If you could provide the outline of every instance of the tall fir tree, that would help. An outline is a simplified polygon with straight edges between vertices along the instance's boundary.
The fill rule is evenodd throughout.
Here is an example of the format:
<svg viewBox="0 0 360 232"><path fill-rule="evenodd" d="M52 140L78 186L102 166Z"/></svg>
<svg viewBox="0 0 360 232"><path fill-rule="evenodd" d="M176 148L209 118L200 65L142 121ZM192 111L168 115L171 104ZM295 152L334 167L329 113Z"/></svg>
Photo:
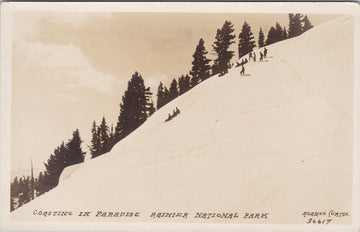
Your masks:
<svg viewBox="0 0 360 232"><path fill-rule="evenodd" d="M92 136L91 141L91 145L89 151L90 149L91 158L94 158L100 155L101 146L100 143L100 136L98 134L98 126L97 126L95 121L93 121L91 132Z"/></svg>
<svg viewBox="0 0 360 232"><path fill-rule="evenodd" d="M109 151L110 151L111 146L110 142L109 131L109 127L108 127L104 116L103 115L102 121L99 127L100 133L100 154L103 154Z"/></svg>
<svg viewBox="0 0 360 232"><path fill-rule="evenodd" d="M152 94L150 91L150 88L146 88L142 76L136 71L132 76L131 80L128 82L128 86L122 98L122 102L120 105L120 113L118 119L117 125L115 131L115 135L117 142L128 135L146 121L149 114L148 109L149 111L150 98Z"/></svg>
<svg viewBox="0 0 360 232"><path fill-rule="evenodd" d="M85 152L82 151L81 145L82 141L78 129L73 132L72 138L65 144L64 142L54 150L54 152L49 158L45 166L46 170L44 174L43 183L39 183L44 186L44 191L46 192L53 188L57 186L59 181L59 178L62 172L66 167L80 163L84 161Z"/></svg>
<svg viewBox="0 0 360 232"><path fill-rule="evenodd" d="M264 38L265 40L264 34L262 30L262 28L260 28L258 39L258 47L261 48L265 46L265 43Z"/></svg>
<svg viewBox="0 0 360 232"><path fill-rule="evenodd" d="M288 37L291 38L295 37L301 34L302 32L302 15L298 13L295 14L289 13L289 26Z"/></svg>
<svg viewBox="0 0 360 232"><path fill-rule="evenodd" d="M270 45L276 42L276 29L273 27L271 27L269 31L267 36L266 45Z"/></svg>
<svg viewBox="0 0 360 232"><path fill-rule="evenodd" d="M45 181L45 177L43 172L40 172L38 176L37 181L36 187L37 195L39 196L45 193L46 191Z"/></svg>
<svg viewBox="0 0 360 232"><path fill-rule="evenodd" d="M252 31L250 25L246 22L245 21L242 27L241 32L239 35L239 42L238 47L239 59L245 55L253 51L253 47L254 49L256 46L256 45Z"/></svg>
<svg viewBox="0 0 360 232"><path fill-rule="evenodd" d="M171 100L171 95L169 90L166 86L164 89L164 103L166 104L170 102Z"/></svg>
<svg viewBox="0 0 360 232"><path fill-rule="evenodd" d="M185 93L186 92L191 89L191 87L190 76L188 75L183 75L178 79L179 89L179 95L181 95Z"/></svg>
<svg viewBox="0 0 360 232"><path fill-rule="evenodd" d="M302 33L303 33L312 28L313 28L313 26L307 16L308 15L305 15L302 20L303 25L302 28Z"/></svg>
<svg viewBox="0 0 360 232"><path fill-rule="evenodd" d="M62 170L66 167L65 154L67 152L66 149L64 142L62 142L62 144L55 149L53 153L54 154L51 154L48 160L45 164L46 171L45 172L45 177L44 182L45 192L46 192L53 188L57 186Z"/></svg>
<svg viewBox="0 0 360 232"><path fill-rule="evenodd" d="M84 156L86 153L82 151L81 145L83 141L81 140L79 131L77 128L73 133L72 137L68 142L66 145L67 154L66 159L66 163L70 165L66 165L68 166L81 163L84 161Z"/></svg>
<svg viewBox="0 0 360 232"><path fill-rule="evenodd" d="M157 96L157 109L159 109L163 106L165 105L165 92L164 87L161 81L158 87Z"/></svg>
<svg viewBox="0 0 360 232"><path fill-rule="evenodd" d="M279 41L283 40L283 29L279 23L277 22L276 21L275 29L276 33L275 34L275 42L279 42Z"/></svg>
<svg viewBox="0 0 360 232"><path fill-rule="evenodd" d="M282 39L284 40L288 38L288 34L285 26L282 31Z"/></svg>
<svg viewBox="0 0 360 232"><path fill-rule="evenodd" d="M171 83L170 86L169 90L170 94L170 99L171 99L170 101L174 99L178 96L178 84L175 78L174 78Z"/></svg>
<svg viewBox="0 0 360 232"><path fill-rule="evenodd" d="M235 37L236 36L232 33L234 32L233 25L230 21L225 21L225 22L222 28L217 30L217 32L213 46L213 48L216 53L217 57L214 61L214 63L212 67L212 74L214 75L220 73L220 75L223 75L228 72L229 67L231 66L230 63L231 60L234 55L234 51L230 51L228 50L231 44L235 43L234 39Z"/></svg>
<svg viewBox="0 0 360 232"><path fill-rule="evenodd" d="M210 64L209 66L210 58L209 60L206 56L207 52L204 45L204 40L201 38L199 42L193 55L192 70L191 68L190 74L192 77L191 82L193 86L197 85L200 81L202 81L206 79L210 76Z"/></svg>
<svg viewBox="0 0 360 232"><path fill-rule="evenodd" d="M279 23L277 22L276 21L275 27L271 27L268 33L267 39L266 41L266 45L269 45L280 41L284 39L284 33L283 29Z"/></svg>

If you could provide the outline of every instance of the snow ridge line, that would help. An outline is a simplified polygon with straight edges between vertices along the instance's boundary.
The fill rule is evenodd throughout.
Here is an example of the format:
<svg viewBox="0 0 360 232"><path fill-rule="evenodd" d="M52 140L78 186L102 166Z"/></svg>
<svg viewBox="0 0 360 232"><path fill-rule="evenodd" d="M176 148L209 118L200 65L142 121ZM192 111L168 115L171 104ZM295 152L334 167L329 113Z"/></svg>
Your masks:
<svg viewBox="0 0 360 232"><path fill-rule="evenodd" d="M285 64L293 70L296 75L296 78L294 78L298 81L310 91L313 95L317 97L324 102L329 105L338 113L344 118L349 121L352 121L352 117L347 114L340 109L339 108L336 103L333 102L329 99L319 93L306 82L304 80L299 74L296 68L290 63L285 60L280 56L278 56L280 60L280 62Z"/></svg>

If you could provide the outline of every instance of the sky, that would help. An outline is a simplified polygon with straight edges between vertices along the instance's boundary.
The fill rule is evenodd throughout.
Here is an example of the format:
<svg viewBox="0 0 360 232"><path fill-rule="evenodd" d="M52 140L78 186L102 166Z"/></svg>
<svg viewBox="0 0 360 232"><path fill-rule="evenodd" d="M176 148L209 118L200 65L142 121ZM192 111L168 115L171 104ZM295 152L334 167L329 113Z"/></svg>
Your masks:
<svg viewBox="0 0 360 232"><path fill-rule="evenodd" d="M160 80L168 86L172 79L188 73L191 68L192 56L200 38L204 39L209 58L213 58L212 45L215 39L217 29L222 27L225 20L229 20L234 24L235 34L239 34L244 21L250 24L256 40L261 26L266 37L269 28L279 22L281 26L288 27L288 14L234 14L212 13L157 13L83 12L33 12L17 11L13 15L12 88L12 139L11 176L28 175L30 171L30 162L33 161L35 172L42 171L47 160L57 146L71 138L73 132L77 127L83 140L83 149L87 152L91 134L91 124L95 120L98 124L104 115L109 125L116 124L122 96L133 73L138 70L155 96ZM314 26L339 16L331 15L307 15ZM237 43L232 45L232 50L237 50Z"/></svg>

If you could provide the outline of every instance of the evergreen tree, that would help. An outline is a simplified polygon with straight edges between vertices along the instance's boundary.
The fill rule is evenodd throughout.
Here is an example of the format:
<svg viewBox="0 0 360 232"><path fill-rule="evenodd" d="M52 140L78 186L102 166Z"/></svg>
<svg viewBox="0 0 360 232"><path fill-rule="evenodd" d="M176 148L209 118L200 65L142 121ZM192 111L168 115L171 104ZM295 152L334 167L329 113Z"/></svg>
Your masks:
<svg viewBox="0 0 360 232"><path fill-rule="evenodd" d="M204 80L208 78L209 77L210 65L209 66L210 59L207 59L206 56L207 52L204 45L204 41L201 37L197 46L194 54L193 55L194 61L193 59L192 66L193 64L190 74L192 77L191 82L193 86L197 85L199 82Z"/></svg>
<svg viewBox="0 0 360 232"><path fill-rule="evenodd" d="M44 182L45 192L46 192L53 188L57 186L61 173L65 167L66 163L65 159L66 149L64 142L62 142L62 144L55 149L53 154L51 154L48 160L45 164L46 171L45 172L45 178Z"/></svg>
<svg viewBox="0 0 360 232"><path fill-rule="evenodd" d="M265 39L262 29L263 28L260 28L258 40L258 47L261 48L265 46L264 38Z"/></svg>
<svg viewBox="0 0 360 232"><path fill-rule="evenodd" d="M313 28L313 26L309 20L307 16L306 14L302 20L303 25L302 28L302 33L303 33L312 28Z"/></svg>
<svg viewBox="0 0 360 232"><path fill-rule="evenodd" d="M110 145L109 131L109 127L108 127L104 116L103 115L102 121L99 127L100 133L100 154L103 154L109 151L110 149L111 143Z"/></svg>
<svg viewBox="0 0 360 232"><path fill-rule="evenodd" d="M280 24L277 21L275 27L271 27L268 33L268 36L266 41L266 45L269 45L280 41L284 39L284 31ZM286 34L286 31L285 32Z"/></svg>
<svg viewBox="0 0 360 232"><path fill-rule="evenodd" d="M158 87L157 98L157 109L160 109L164 104L165 106L165 91L162 83L161 81Z"/></svg>
<svg viewBox="0 0 360 232"><path fill-rule="evenodd" d="M39 178L39 184L41 184L43 188L44 192L46 192L58 185L59 178L62 172L66 167L80 163L84 161L85 152L82 151L81 145L82 141L78 129L76 129L73 133L72 137L65 145L63 141L62 144L55 149L53 154L51 154L46 164L44 164L46 169L42 184Z"/></svg>
<svg viewBox="0 0 360 232"><path fill-rule="evenodd" d="M238 45L239 59L244 56L250 52L252 52L256 45L252 31L250 25L246 22L244 22L241 32L239 35L239 43Z"/></svg>
<svg viewBox="0 0 360 232"><path fill-rule="evenodd" d="M170 101L174 99L178 96L178 84L175 78L174 78L171 83L170 86L169 90L170 94L170 99L171 99Z"/></svg>
<svg viewBox="0 0 360 232"><path fill-rule="evenodd" d="M296 14L289 13L289 26L288 37L291 38L295 37L301 34L302 32L302 15L298 13Z"/></svg>
<svg viewBox="0 0 360 232"><path fill-rule="evenodd" d="M288 36L287 32L286 27L284 27L282 33L282 40L284 40L288 38Z"/></svg>
<svg viewBox="0 0 360 232"><path fill-rule="evenodd" d="M40 172L38 177L37 180L36 185L35 187L37 192L37 196L39 196L45 193L46 191L46 187L44 186L45 182L45 177L43 172Z"/></svg>
<svg viewBox="0 0 360 232"><path fill-rule="evenodd" d="M283 30L281 26L278 22L276 22L275 29L276 33L275 31L275 42L279 42L279 41L283 40Z"/></svg>
<svg viewBox="0 0 360 232"><path fill-rule="evenodd" d="M214 63L212 69L212 74L214 75L218 73L222 75L228 72L228 68L230 67L230 61L234 55L234 51L228 51L229 48L231 44L235 43L234 39L236 35L232 34L234 32L233 25L230 21L225 21L224 25L223 25L222 29L218 29L217 32L213 46L213 48L216 53L217 57L214 61Z"/></svg>
<svg viewBox="0 0 360 232"><path fill-rule="evenodd" d="M190 76L188 75L184 76L183 74L178 80L179 86L179 95L181 95L191 89Z"/></svg>
<svg viewBox="0 0 360 232"><path fill-rule="evenodd" d="M84 159L85 152L82 151L81 145L83 141L82 141L80 137L79 130L77 129L73 132L72 139L69 139L68 143L66 145L67 156L66 157L65 163L68 164L66 167L72 165L81 163L85 160Z"/></svg>
<svg viewBox="0 0 360 232"><path fill-rule="evenodd" d="M91 140L91 144L90 149L91 157L94 158L100 155L101 144L100 143L100 136L98 134L98 126L97 126L95 121L93 121L91 132L92 136Z"/></svg>
<svg viewBox="0 0 360 232"><path fill-rule="evenodd" d="M276 29L273 27L271 27L269 31L267 36L266 45L268 45L272 44L276 42Z"/></svg>
<svg viewBox="0 0 360 232"><path fill-rule="evenodd" d="M122 98L122 102L120 105L120 115L119 115L115 133L115 136L118 141L128 135L142 124L147 118L149 114L148 109L149 111L150 99L151 95L150 88L145 88L144 81L140 74L136 71L132 76L131 80L128 83L128 87L124 94Z"/></svg>
<svg viewBox="0 0 360 232"><path fill-rule="evenodd" d="M166 104L171 101L171 97L169 89L166 87L164 89L164 104Z"/></svg>

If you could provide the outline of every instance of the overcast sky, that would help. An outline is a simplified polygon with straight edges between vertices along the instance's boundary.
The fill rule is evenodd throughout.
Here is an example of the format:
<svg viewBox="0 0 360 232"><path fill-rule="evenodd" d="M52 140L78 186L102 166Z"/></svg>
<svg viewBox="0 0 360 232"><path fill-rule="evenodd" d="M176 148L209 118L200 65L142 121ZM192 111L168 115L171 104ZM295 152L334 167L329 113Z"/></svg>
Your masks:
<svg viewBox="0 0 360 232"><path fill-rule="evenodd" d="M33 159L35 170L43 170L43 164L58 145L70 138L74 129L78 128L84 141L84 150L89 144L91 124L94 119L98 124L104 114L109 124L116 124L122 95L132 74L137 70L155 95L160 80L168 84L172 79L188 73L191 68L192 56L200 38L204 38L210 59L212 51L211 46L214 41L217 29L221 28L225 20L230 20L234 25L237 37L245 20L249 23L257 41L258 33L261 26L266 36L270 27L277 22L288 28L288 14L255 14L163 13L113 13L25 12L14 12L13 19L13 29L12 124L12 176L24 174L30 170L30 159ZM337 16L325 15L307 15L314 26L332 19ZM232 48L236 51L237 42Z"/></svg>

